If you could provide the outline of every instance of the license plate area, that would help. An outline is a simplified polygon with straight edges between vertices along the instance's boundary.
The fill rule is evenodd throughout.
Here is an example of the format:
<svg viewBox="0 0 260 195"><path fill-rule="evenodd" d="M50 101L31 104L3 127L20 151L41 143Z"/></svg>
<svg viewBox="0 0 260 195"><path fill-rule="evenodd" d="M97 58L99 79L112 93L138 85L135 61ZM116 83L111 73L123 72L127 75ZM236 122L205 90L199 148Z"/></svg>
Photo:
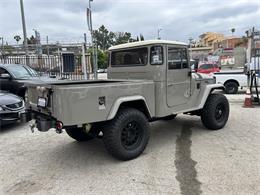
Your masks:
<svg viewBox="0 0 260 195"><path fill-rule="evenodd" d="M46 108L48 103L47 100L47 98L43 97L38 97L37 104L38 107Z"/></svg>

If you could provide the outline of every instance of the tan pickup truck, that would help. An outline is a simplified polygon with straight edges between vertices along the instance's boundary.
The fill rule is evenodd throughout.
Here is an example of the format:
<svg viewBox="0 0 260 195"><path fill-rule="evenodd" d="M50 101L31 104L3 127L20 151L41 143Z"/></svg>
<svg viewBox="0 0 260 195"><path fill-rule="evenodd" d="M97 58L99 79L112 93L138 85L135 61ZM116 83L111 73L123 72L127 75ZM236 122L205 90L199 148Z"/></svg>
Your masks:
<svg viewBox="0 0 260 195"><path fill-rule="evenodd" d="M32 128L36 127L40 131L47 131L54 128L59 134L64 128L68 135L78 141L86 141L101 136L108 151L115 157L122 160L127 160L132 159L140 155L147 145L149 138L149 122L162 119L174 119L176 115L181 113L200 116L204 125L208 129L215 130L223 128L228 120L229 112L229 103L225 96L214 91L225 89L222 84L216 84L215 78L197 73L191 71L189 61L188 48L186 44L181 42L158 40L152 40L124 44L111 47L109 50L110 55L109 59L108 76L109 79L105 80L60 81L30 84L26 95L26 101L28 112L25 116L28 120L35 119L35 123Z"/></svg>

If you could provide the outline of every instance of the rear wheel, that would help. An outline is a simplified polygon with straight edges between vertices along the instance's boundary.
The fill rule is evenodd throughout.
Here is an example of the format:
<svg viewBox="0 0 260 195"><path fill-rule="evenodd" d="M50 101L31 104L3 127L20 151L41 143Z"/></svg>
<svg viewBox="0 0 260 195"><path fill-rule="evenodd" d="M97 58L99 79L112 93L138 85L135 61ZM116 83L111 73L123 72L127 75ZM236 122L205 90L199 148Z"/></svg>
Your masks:
<svg viewBox="0 0 260 195"><path fill-rule="evenodd" d="M133 159L139 156L144 150L148 142L149 138L149 125L148 121L146 117L143 113L138 110L131 108L126 108L121 110L120 110L116 116L113 120L108 122L105 127L103 133L104 134L103 139L106 148L111 155L118 159L123 160L128 160Z"/></svg>
<svg viewBox="0 0 260 195"><path fill-rule="evenodd" d="M83 127L80 128L76 127L67 128L66 131L69 136L74 139L80 142L87 141L91 140L97 137L100 131L98 130L97 126L92 126L89 132L85 132L87 131L83 129Z"/></svg>
<svg viewBox="0 0 260 195"><path fill-rule="evenodd" d="M229 115L229 103L227 99L224 95L220 94L210 94L202 110L201 115L201 120L205 127L211 130L216 130L220 129L224 127L228 119Z"/></svg>
<svg viewBox="0 0 260 195"><path fill-rule="evenodd" d="M236 94L238 91L238 84L237 83L233 81L228 81L230 82L225 83L225 85L224 85L226 89L225 90L226 93L229 94Z"/></svg>

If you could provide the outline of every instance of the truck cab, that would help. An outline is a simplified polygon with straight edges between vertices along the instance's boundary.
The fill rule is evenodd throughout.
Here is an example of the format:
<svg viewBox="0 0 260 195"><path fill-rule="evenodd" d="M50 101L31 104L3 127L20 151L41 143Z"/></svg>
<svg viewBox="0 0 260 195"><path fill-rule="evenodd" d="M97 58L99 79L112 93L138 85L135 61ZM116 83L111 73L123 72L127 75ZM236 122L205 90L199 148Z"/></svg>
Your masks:
<svg viewBox="0 0 260 195"><path fill-rule="evenodd" d="M176 114L184 110L188 111L200 106L202 98L205 94L210 92L204 89L210 86L206 84L214 84L215 80L214 77L197 73L192 73L190 65L190 59L187 44L182 42L161 40L144 41L129 43L111 47L109 50L109 58L108 79L127 79L131 80L135 79L144 80L153 80L155 85L156 117L162 117L171 114ZM219 86L217 87L221 88L223 87Z"/></svg>

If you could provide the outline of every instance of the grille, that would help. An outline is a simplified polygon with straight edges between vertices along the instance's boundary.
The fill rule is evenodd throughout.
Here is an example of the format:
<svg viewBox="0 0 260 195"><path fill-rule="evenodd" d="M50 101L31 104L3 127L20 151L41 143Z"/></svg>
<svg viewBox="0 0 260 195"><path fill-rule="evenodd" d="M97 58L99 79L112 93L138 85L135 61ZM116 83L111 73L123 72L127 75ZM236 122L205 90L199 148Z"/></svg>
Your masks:
<svg viewBox="0 0 260 195"><path fill-rule="evenodd" d="M0 114L0 118L4 119L7 118L19 118L19 117L18 113L7 113L3 114Z"/></svg>
<svg viewBox="0 0 260 195"><path fill-rule="evenodd" d="M23 106L23 102L21 100L20 102L13 104L6 105L7 108L14 109L18 109L22 107Z"/></svg>

